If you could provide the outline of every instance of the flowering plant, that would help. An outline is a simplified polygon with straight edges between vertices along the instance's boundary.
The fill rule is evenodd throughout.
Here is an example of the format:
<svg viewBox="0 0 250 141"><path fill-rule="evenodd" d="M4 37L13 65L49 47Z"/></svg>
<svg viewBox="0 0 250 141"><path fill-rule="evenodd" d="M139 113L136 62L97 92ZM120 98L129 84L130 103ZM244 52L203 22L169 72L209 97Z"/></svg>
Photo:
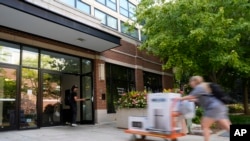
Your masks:
<svg viewBox="0 0 250 141"><path fill-rule="evenodd" d="M147 104L147 91L142 91L144 92L138 91L133 91L126 93L122 94L120 98L119 98L117 102L114 102L114 104L115 104L117 108L146 108ZM163 93L182 93L180 94L184 93L178 89L165 89L164 88Z"/></svg>
<svg viewBox="0 0 250 141"><path fill-rule="evenodd" d="M121 95L121 96L115 104L117 107L118 108L145 108L147 104L147 93L146 91L142 92L138 91L130 91L132 92L125 93Z"/></svg>

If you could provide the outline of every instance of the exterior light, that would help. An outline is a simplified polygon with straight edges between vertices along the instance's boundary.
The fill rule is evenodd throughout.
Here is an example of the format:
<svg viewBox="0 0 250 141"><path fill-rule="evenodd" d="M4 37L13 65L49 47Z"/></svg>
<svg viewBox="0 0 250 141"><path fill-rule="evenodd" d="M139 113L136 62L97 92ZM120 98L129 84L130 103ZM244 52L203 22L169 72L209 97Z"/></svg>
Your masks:
<svg viewBox="0 0 250 141"><path fill-rule="evenodd" d="M98 67L99 75L99 79L100 81L104 81L105 79L105 64L101 63L103 64L99 64Z"/></svg>

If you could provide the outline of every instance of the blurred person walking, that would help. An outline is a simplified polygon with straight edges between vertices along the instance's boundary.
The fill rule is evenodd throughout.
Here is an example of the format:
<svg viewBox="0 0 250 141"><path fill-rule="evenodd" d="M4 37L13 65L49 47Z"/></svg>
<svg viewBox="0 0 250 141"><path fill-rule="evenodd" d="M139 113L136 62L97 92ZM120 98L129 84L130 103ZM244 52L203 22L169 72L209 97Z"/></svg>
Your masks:
<svg viewBox="0 0 250 141"><path fill-rule="evenodd" d="M179 100L197 100L197 101L200 105L204 111L204 113L201 122L202 130L203 128L204 141L209 141L210 135L210 128L216 121L220 124L222 128L228 131L230 130L230 125L231 123L228 116L228 110L225 104L214 96L213 95L211 88L209 83L205 83L203 77L199 76L194 76L190 78L189 84L193 89L190 93L189 95L179 98Z"/></svg>

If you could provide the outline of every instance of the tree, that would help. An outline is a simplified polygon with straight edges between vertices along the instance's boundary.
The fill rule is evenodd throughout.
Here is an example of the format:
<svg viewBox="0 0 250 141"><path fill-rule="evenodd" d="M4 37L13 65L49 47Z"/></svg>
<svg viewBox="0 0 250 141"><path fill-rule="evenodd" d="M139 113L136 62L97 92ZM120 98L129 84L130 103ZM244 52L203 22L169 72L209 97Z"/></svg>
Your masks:
<svg viewBox="0 0 250 141"><path fill-rule="evenodd" d="M164 69L175 68L175 72L180 78L182 73L193 75L194 74L202 75L214 82L221 83L225 76L228 77L237 76L246 81L245 90L245 100L244 102L247 110L248 81L250 74L250 57L246 54L250 53L249 44L250 46L250 11L249 13L250 4L249 0L176 0L142 0L138 6L136 12L136 18L135 25L138 24L143 25L142 28L143 34L148 38L142 43L141 48L159 57L165 62Z"/></svg>

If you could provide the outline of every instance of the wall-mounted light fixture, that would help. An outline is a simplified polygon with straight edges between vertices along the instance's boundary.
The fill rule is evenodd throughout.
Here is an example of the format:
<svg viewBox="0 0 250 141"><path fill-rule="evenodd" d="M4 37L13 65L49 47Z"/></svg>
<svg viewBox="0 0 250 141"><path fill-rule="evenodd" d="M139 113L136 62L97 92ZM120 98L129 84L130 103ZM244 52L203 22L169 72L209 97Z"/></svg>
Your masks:
<svg viewBox="0 0 250 141"><path fill-rule="evenodd" d="M102 63L98 65L98 70L99 68L98 72L99 70L99 80L103 80L104 82L105 78L105 64Z"/></svg>

